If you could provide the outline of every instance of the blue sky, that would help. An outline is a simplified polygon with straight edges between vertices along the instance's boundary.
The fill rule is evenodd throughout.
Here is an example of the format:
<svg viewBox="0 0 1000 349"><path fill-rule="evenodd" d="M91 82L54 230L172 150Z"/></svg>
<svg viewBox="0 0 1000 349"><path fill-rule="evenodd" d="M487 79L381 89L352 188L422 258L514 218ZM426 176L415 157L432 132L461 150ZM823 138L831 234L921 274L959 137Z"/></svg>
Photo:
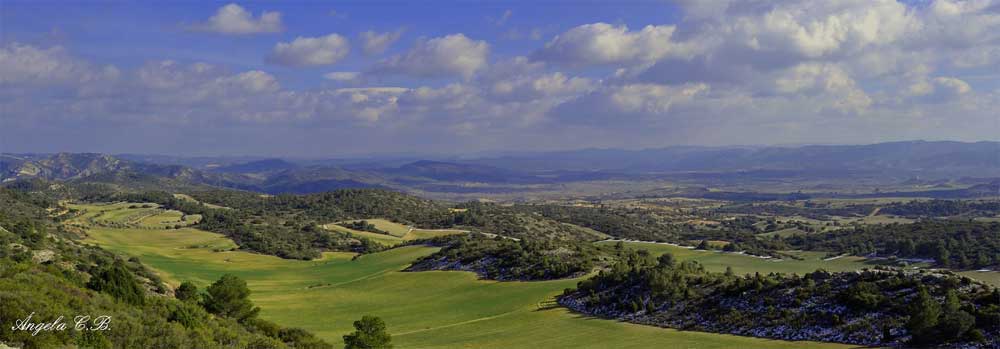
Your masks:
<svg viewBox="0 0 1000 349"><path fill-rule="evenodd" d="M987 0L942 0L899 2L888 0L796 1L545 1L523 2L425 1L267 2L2 2L0 11L0 152L91 151L204 155L225 154L336 156L391 152L463 153L490 150L575 149L589 147L643 148L685 144L716 145L739 144L864 143L910 139L999 140L1000 126L996 112L1000 94L1000 2Z"/></svg>
<svg viewBox="0 0 1000 349"><path fill-rule="evenodd" d="M4 4L4 41L63 45L82 57L125 67L136 67L147 61L167 58L181 62L203 62L225 65L238 70L265 69L282 77L282 83L299 88L308 88L323 83L322 75L330 67L312 67L305 69L286 69L266 62L266 54L278 41L289 41L299 36L311 37L337 33L352 38L364 31L389 32L403 30L399 44L386 51L390 54L405 51L405 45L421 37L435 37L461 32L467 36L490 42L493 55L514 56L528 53L544 41L528 38L535 29L546 38L582 23L604 22L639 27L652 23L672 23L679 19L679 9L667 3L655 1L603 2L599 1L457 2L349 1L324 3L314 2L243 2L238 4L256 15L263 11L281 12L285 31L278 33L238 36L212 35L186 30L187 26L202 21L227 2L191 1L165 2L153 5L141 2L14 2ZM338 70L362 70L371 59L358 52L354 52L335 65Z"/></svg>

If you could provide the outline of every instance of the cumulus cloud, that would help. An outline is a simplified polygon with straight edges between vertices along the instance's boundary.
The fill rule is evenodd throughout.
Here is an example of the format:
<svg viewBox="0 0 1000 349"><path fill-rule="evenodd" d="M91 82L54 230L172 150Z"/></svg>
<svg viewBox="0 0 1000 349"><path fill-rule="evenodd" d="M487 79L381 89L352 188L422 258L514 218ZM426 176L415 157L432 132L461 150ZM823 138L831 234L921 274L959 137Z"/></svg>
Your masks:
<svg viewBox="0 0 1000 349"><path fill-rule="evenodd" d="M930 103L941 103L954 100L963 96L971 92L972 88L968 83L960 79L953 77L936 77L932 78L922 78L915 81L905 90L905 97L908 97L907 101L920 101Z"/></svg>
<svg viewBox="0 0 1000 349"><path fill-rule="evenodd" d="M298 37L291 42L281 42L276 44L269 58L270 61L278 64L290 66L311 66L328 65L336 63L346 57L350 51L350 46L346 38L335 33L324 36L312 38L308 37Z"/></svg>
<svg viewBox="0 0 1000 349"><path fill-rule="evenodd" d="M593 80L581 77L570 77L561 72L540 75L518 76L491 82L486 88L489 94L495 98L502 100L530 100L553 96L576 96L593 89L596 84Z"/></svg>
<svg viewBox="0 0 1000 349"><path fill-rule="evenodd" d="M532 92L514 98L513 94L499 98L485 89L480 80L449 84L441 87L418 86L414 88L369 86L346 88L322 88L299 91L284 88L272 74L261 70L231 71L225 67L200 62L185 63L169 60L150 61L135 69L100 79L80 77L102 76L105 68L92 65L61 48L41 48L17 44L1 48L0 59L4 64L0 71L0 108L19 116L18 123L55 124L69 120L85 121L95 126L105 123L147 125L201 125L207 127L238 124L311 125L378 125L387 129L420 128L430 120L454 126L453 132L470 132L491 127L513 127L542 117L546 110L589 84L591 80L540 71L540 65L521 58L499 66L492 76L500 76L502 72L518 72L517 84ZM354 83L364 77L357 72L333 72L325 75L328 79ZM35 71L27 69L33 61L42 63ZM51 89L51 82L64 85L60 90ZM74 97L66 98L67 92Z"/></svg>
<svg viewBox="0 0 1000 349"><path fill-rule="evenodd" d="M690 102L697 96L709 90L709 85L701 83L676 86L640 83L615 86L607 86L575 100L560 106L556 113L563 121L574 123L611 124L631 124L637 121L667 117L675 105Z"/></svg>
<svg viewBox="0 0 1000 349"><path fill-rule="evenodd" d="M605 23L595 23L575 27L555 37L533 55L535 59L557 64L581 66L607 64L618 64L654 61L669 55L688 55L690 47L670 40L676 28L671 25L654 26L650 25L638 31L629 31L625 25L615 26Z"/></svg>
<svg viewBox="0 0 1000 349"><path fill-rule="evenodd" d="M441 77L456 76L468 79L487 64L490 47L485 41L473 40L460 33L435 38L418 40L414 47L405 53L391 57L376 64L370 73L377 74L402 74L420 77Z"/></svg>
<svg viewBox="0 0 1000 349"><path fill-rule="evenodd" d="M324 74L323 77L329 80L337 81L342 82L348 82L357 80L361 74L358 72L329 72L331 73Z"/></svg>
<svg viewBox="0 0 1000 349"><path fill-rule="evenodd" d="M112 66L98 68L70 56L62 46L56 46L45 49L14 42L0 49L0 85L12 86L17 84L50 85L68 83L82 83L116 79L119 74L118 69Z"/></svg>
<svg viewBox="0 0 1000 349"><path fill-rule="evenodd" d="M359 34L359 36L362 41L362 51L367 55L377 55L382 53L387 50L389 46L396 42L401 36L403 32L401 29L393 32L378 33L373 31L366 31Z"/></svg>
<svg viewBox="0 0 1000 349"><path fill-rule="evenodd" d="M283 31L284 29L280 12L263 12L256 19L251 13L241 6L234 3L230 3L219 8L216 13L205 22L193 25L190 28L197 31L203 31L234 35L265 33L275 33Z"/></svg>
<svg viewBox="0 0 1000 349"><path fill-rule="evenodd" d="M297 89L282 86L274 75L261 70L232 71L223 66L157 60L135 69L121 69L83 60L60 47L39 47L14 43L0 48L0 108L21 122L64 120L127 123L234 125L283 125L309 130L354 126L414 135L447 134L474 139L477 145L509 146L514 138L524 146L569 144L584 139L602 139L578 146L657 146L673 143L866 142L892 138L996 138L996 111L1000 96L992 66L1000 62L1000 12L995 1L934 0L916 5L887 0L848 0L832 2L793 1L680 1L683 16L677 23L632 27L603 23L582 24L564 31L524 56L491 57L490 44L458 34L419 39L404 52L378 61L359 71L330 71L322 77L333 82ZM327 65L342 61L349 51L346 39L328 36L278 43L270 57L272 62L295 66ZM381 54L399 38L393 33L359 33L358 43L365 54ZM404 86L371 85L382 81L405 82ZM405 79L382 79L389 75L402 75Z"/></svg>

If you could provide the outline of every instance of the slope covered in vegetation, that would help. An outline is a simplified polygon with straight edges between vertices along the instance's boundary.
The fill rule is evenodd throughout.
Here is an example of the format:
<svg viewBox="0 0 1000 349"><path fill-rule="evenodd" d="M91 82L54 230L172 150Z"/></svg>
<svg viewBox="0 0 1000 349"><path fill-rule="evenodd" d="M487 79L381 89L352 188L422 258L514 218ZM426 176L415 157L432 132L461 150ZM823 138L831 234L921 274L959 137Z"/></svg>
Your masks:
<svg viewBox="0 0 1000 349"><path fill-rule="evenodd" d="M677 263L669 253L654 260L646 251L627 251L611 269L579 284L576 290L567 289L558 302L570 308L587 314L664 327L793 340L812 340L871 345L914 345L921 346L947 344L974 347L989 347L998 343L1000 327L1000 290L967 278L948 273L894 269L874 269L852 272L829 273L821 270L800 276L780 274L737 276L731 272L719 273L708 272L698 263L688 261Z"/></svg>
<svg viewBox="0 0 1000 349"><path fill-rule="evenodd" d="M75 234L53 220L68 212L60 212L51 198L0 187L0 265L0 320L5 326L0 327L0 342L24 348L47 348L73 346L93 348L246 348L331 348L328 344L301 330L284 328L251 316L236 318L212 312L192 298L185 301L174 298L171 290L136 258L125 259L98 247L79 243ZM68 329L62 330L36 330L29 325L11 326L19 321L23 324L53 323L61 316ZM75 330L75 316L90 316L89 326L97 330ZM107 329L100 328L100 316L111 320Z"/></svg>

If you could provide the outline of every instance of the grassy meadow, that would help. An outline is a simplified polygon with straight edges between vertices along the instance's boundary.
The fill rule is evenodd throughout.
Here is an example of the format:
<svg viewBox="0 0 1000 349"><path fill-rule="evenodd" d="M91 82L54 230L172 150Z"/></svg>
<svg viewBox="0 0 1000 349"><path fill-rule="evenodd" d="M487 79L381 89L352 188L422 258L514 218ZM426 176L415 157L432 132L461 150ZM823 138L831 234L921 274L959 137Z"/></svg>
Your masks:
<svg viewBox="0 0 1000 349"><path fill-rule="evenodd" d="M220 235L195 229L110 228L89 225L87 241L124 254L136 256L159 273L173 286L190 279L202 289L223 274L232 273L246 280L253 292L251 298L262 310L261 317L283 325L305 328L335 344L341 343L341 335L352 331L351 323L365 314L377 315L385 320L397 348L501 348L524 347L567 348L845 348L849 346L827 343L793 342L664 329L582 316L552 305L551 300L565 288L574 286L579 279L536 282L502 282L478 280L475 274L466 272L401 272L412 260L435 252L435 247L408 246L356 258L350 253L325 253L322 259L311 261L286 260L271 256L229 250L235 247L232 241ZM85 224L83 218L101 211L135 211L126 205L72 205L87 212L70 223Z"/></svg>
<svg viewBox="0 0 1000 349"><path fill-rule="evenodd" d="M321 226L328 230L341 232L356 236L370 239L378 243L388 246L394 246L407 241L448 235L463 234L468 233L468 231L451 229L419 229L382 219L368 219L367 222L373 225L378 229L386 232L390 234L375 233L371 232L352 229L333 223Z"/></svg>
<svg viewBox="0 0 1000 349"><path fill-rule="evenodd" d="M735 274L748 274L756 272L765 273L773 272L782 273L796 273L801 274L814 271L821 268L830 271L843 271L854 270L873 266L867 263L864 257L846 256L826 261L826 253L801 251L787 252L803 259L799 260L785 259L781 260L761 258L747 255L714 251L699 250L666 244L643 242L623 242L624 246L628 248L649 250L655 257L667 252L671 253L679 260L695 260L705 266L708 271L724 272L727 266L732 268ZM598 243L613 245L615 241L604 241Z"/></svg>

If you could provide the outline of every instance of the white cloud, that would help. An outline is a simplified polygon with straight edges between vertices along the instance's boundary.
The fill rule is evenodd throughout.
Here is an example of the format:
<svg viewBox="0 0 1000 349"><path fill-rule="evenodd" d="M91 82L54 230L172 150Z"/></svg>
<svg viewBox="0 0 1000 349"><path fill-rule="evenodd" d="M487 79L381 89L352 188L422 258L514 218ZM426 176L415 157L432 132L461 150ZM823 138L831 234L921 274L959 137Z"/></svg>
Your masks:
<svg viewBox="0 0 1000 349"><path fill-rule="evenodd" d="M119 74L118 69L112 66L98 68L69 56L64 48L57 46L43 49L14 42L5 47L0 48L0 85L30 84L35 85L46 85L93 82L100 80L116 79Z"/></svg>
<svg viewBox="0 0 1000 349"><path fill-rule="evenodd" d="M595 23L575 27L555 37L533 55L535 59L562 65L581 66L607 64L624 64L656 61L669 55L680 56L689 55L691 48L679 43L670 41L676 28L670 25L657 26L649 25L638 31L629 31L625 25L615 26L605 23Z"/></svg>
<svg viewBox="0 0 1000 349"><path fill-rule="evenodd" d="M386 50L401 37L403 30L398 30L393 32L378 33L373 31L366 31L358 34L362 41L362 51L367 55L375 55L383 53Z"/></svg>
<svg viewBox="0 0 1000 349"><path fill-rule="evenodd" d="M168 124L201 123L210 125L259 124L315 129L377 125L366 130L394 130L407 135L458 135L500 148L513 144L562 146L585 139L579 146L657 146L671 143L864 142L888 139L939 138L972 139L996 136L996 112L1000 98L994 66L1000 59L1000 11L996 1L961 1L933 0L917 5L884 0L848 0L823 2L791 0L777 2L720 0L683 3L683 19L673 24L628 28L623 25L596 23L577 26L558 35L525 57L490 59L490 44L458 34L420 39L404 52L373 63L361 72L333 71L322 76L335 82L297 89L280 86L276 77L264 71L233 71L209 64L156 61L136 69L106 67L72 56L66 49L15 44L0 47L0 108L24 122L73 121ZM349 50L347 43L330 45L324 38L303 38L284 44L281 56L276 48L271 61L292 65L320 65L341 62ZM399 38L385 33L359 34L360 51L382 52ZM385 75L405 75L405 79L385 79L403 87L379 86ZM515 34L522 39L527 35L523 28Z"/></svg>
<svg viewBox="0 0 1000 349"><path fill-rule="evenodd" d="M280 90L280 86L274 76L265 72L257 70L244 72L233 76L219 78L218 83L227 85L253 93L262 92L272 92Z"/></svg>
<svg viewBox="0 0 1000 349"><path fill-rule="evenodd" d="M190 28L194 30L236 35L246 34L267 33L275 33L283 31L284 29L280 12L263 12L257 19L248 11L242 7L234 3L230 3L219 8L216 13L205 22L197 24Z"/></svg>
<svg viewBox="0 0 1000 349"><path fill-rule="evenodd" d="M512 10L508 9L504 11L500 17L495 19L491 17L489 17L486 19L496 25L501 26L505 24L510 18L512 14Z"/></svg>
<svg viewBox="0 0 1000 349"><path fill-rule="evenodd" d="M559 106L555 111L555 115L564 122L581 124L604 125L619 127L623 125L632 125L643 120L651 120L671 117L671 112L676 105L691 102L698 96L709 91L709 86L703 83L689 84L675 86L639 83L614 86L606 86L575 100Z"/></svg>
<svg viewBox="0 0 1000 349"><path fill-rule="evenodd" d="M420 77L440 77L457 76L468 79L479 70L486 66L488 54L490 49L488 44L484 41L473 40L460 33L429 39L420 39L410 50L403 54L394 56L380 62L370 71L374 74L402 74Z"/></svg>
<svg viewBox="0 0 1000 349"><path fill-rule="evenodd" d="M309 66L328 65L333 64L345 58L350 51L350 46L346 38L340 35L334 33L325 36L312 38L308 37L298 37L291 42L287 43L283 42L276 44L270 57L269 60L278 64L290 66Z"/></svg>
<svg viewBox="0 0 1000 349"><path fill-rule="evenodd" d="M972 92L971 86L966 82L960 79L953 77L936 77L932 78L920 78L912 82L904 92L904 96L908 98L900 102L903 103L909 102L940 103L953 101Z"/></svg>
<svg viewBox="0 0 1000 349"><path fill-rule="evenodd" d="M560 72L541 75L518 76L492 82L487 88L491 95L501 100L534 100L546 97L577 96L593 89L596 85L595 81L587 78L577 77L570 77Z"/></svg>
<svg viewBox="0 0 1000 349"><path fill-rule="evenodd" d="M775 92L794 96L801 95L815 96L820 95L829 99L827 106L845 113L861 113L874 102L865 91L858 87L856 81L840 66L828 64L805 63L780 72L774 81Z"/></svg>
<svg viewBox="0 0 1000 349"><path fill-rule="evenodd" d="M331 73L324 74L324 78L335 81L344 82L348 82L357 80L361 74L358 72L329 72Z"/></svg>

